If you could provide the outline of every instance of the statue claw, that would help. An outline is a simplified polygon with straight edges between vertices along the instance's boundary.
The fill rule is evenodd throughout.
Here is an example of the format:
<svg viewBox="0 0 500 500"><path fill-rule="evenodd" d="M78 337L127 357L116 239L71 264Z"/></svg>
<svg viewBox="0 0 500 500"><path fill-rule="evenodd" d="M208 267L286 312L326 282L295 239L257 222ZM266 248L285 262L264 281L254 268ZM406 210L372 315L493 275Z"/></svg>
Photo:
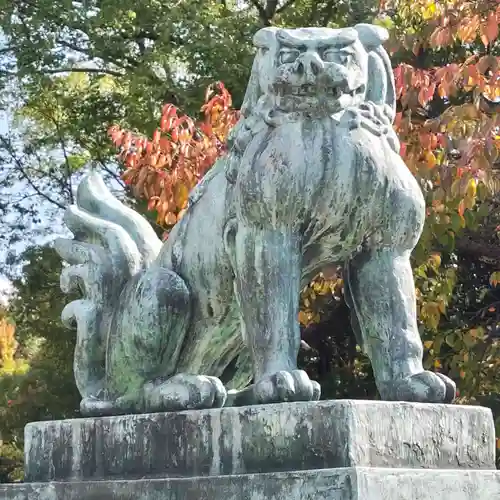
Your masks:
<svg viewBox="0 0 500 500"><path fill-rule="evenodd" d="M450 379L443 374L427 371L423 371L398 381L387 385L381 392L382 398L386 400L415 402L432 403L452 403L456 395L456 384Z"/></svg>
<svg viewBox="0 0 500 500"><path fill-rule="evenodd" d="M320 385L315 381L310 380L307 374L302 370L293 370L291 371L282 371L263 377L256 383L240 391L231 391L228 395L228 406L238 406L287 402L310 401L315 401L319 400L321 392Z"/></svg>
<svg viewBox="0 0 500 500"><path fill-rule="evenodd" d="M85 417L95 417L110 416L118 414L117 413L115 406L112 401L108 401L99 399L94 397L88 397L82 399L80 405L80 410L81 414Z"/></svg>
<svg viewBox="0 0 500 500"><path fill-rule="evenodd" d="M148 383L144 386L145 404L145 412L164 412L202 409L219 408L223 406L226 401L227 393L225 388L221 381L216 377L184 374L178 374L167 380L160 382L152 382Z"/></svg>

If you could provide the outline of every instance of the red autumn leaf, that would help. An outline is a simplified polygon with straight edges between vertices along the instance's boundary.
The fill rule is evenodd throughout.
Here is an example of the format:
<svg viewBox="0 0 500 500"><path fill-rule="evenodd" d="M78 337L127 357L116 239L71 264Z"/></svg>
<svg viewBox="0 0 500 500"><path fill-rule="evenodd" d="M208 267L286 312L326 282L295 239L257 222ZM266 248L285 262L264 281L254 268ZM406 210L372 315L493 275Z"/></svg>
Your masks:
<svg viewBox="0 0 500 500"><path fill-rule="evenodd" d="M167 117L165 118L176 117L177 115L177 107L172 104L167 104L163 107L162 112L162 116Z"/></svg>
<svg viewBox="0 0 500 500"><path fill-rule="evenodd" d="M436 89L436 83L433 82L428 85L422 87L419 92L418 99L422 107L425 107L433 97Z"/></svg>
<svg viewBox="0 0 500 500"><path fill-rule="evenodd" d="M154 144L158 144L160 140L161 134L161 133L159 129L156 129L153 134L152 140Z"/></svg>
<svg viewBox="0 0 500 500"><path fill-rule="evenodd" d="M160 199L158 196L152 196L148 202L148 210L152 210L155 209Z"/></svg>
<svg viewBox="0 0 500 500"><path fill-rule="evenodd" d="M136 164L136 157L135 153L131 153L133 154L129 154L126 159L125 164L128 168L134 168Z"/></svg>
<svg viewBox="0 0 500 500"><path fill-rule="evenodd" d="M441 82L438 87L437 92L438 90L438 95L442 98L448 97L449 95L449 87L447 83L448 82Z"/></svg>
<svg viewBox="0 0 500 500"><path fill-rule="evenodd" d="M132 142L132 136L130 132L126 132L123 137L122 140L122 147L127 150L130 149Z"/></svg>
<svg viewBox="0 0 500 500"><path fill-rule="evenodd" d="M159 141L159 146L163 153L167 153L171 151L172 147L170 140L166 137L162 137Z"/></svg>
<svg viewBox="0 0 500 500"><path fill-rule="evenodd" d="M487 46L492 43L497 39L499 32L497 17L494 12L489 12L487 19L485 24L481 26L481 39L486 47Z"/></svg>
<svg viewBox="0 0 500 500"><path fill-rule="evenodd" d="M458 207L457 211L459 215L463 217L465 209L464 200L461 200Z"/></svg>
<svg viewBox="0 0 500 500"><path fill-rule="evenodd" d="M161 131L166 132L170 129L172 122L173 124L173 120L170 116L170 118L165 115L162 115L160 122L160 127Z"/></svg>
<svg viewBox="0 0 500 500"><path fill-rule="evenodd" d="M442 46L441 40L443 28L439 27L433 31L433 32L430 37L429 42L430 42L430 46L434 48L438 48Z"/></svg>
<svg viewBox="0 0 500 500"><path fill-rule="evenodd" d="M179 132L177 128L173 128L171 131L171 135L173 143L174 142L178 142L179 134Z"/></svg>
<svg viewBox="0 0 500 500"><path fill-rule="evenodd" d="M443 26L438 27L431 35L429 41L430 46L434 48L438 48L447 46L451 44L453 40L452 32L449 26L445 26L447 18L443 19Z"/></svg>
<svg viewBox="0 0 500 500"><path fill-rule="evenodd" d="M477 14L472 17L465 17L462 21L458 27L457 32L458 37L465 43L469 43L473 42L476 38L478 29L480 26L480 18Z"/></svg>

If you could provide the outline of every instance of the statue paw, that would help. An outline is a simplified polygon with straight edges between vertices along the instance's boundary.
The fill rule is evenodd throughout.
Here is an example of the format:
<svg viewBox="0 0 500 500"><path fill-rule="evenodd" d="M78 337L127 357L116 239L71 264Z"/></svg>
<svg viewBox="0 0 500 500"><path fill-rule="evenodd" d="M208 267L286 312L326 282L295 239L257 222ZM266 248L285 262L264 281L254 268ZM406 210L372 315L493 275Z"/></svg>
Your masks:
<svg viewBox="0 0 500 500"><path fill-rule="evenodd" d="M393 150L399 154L400 148L400 144L399 139L393 128L391 120L386 113L383 107L372 102L367 101L354 108L348 108L349 112L349 128L354 129L362 127L369 131L376 136L384 136Z"/></svg>
<svg viewBox="0 0 500 500"><path fill-rule="evenodd" d="M455 399L456 393L456 384L450 379L443 374L424 371L386 386L381 392L382 399L387 400L434 403L451 403Z"/></svg>
<svg viewBox="0 0 500 500"><path fill-rule="evenodd" d="M115 405L113 401L105 400L93 397L86 397L81 400L80 406L80 413L85 417L95 417L110 416L119 414L124 413L119 410Z"/></svg>
<svg viewBox="0 0 500 500"><path fill-rule="evenodd" d="M223 406L226 400L227 394L225 387L217 377L208 376L181 374L177 374L171 378L160 382L151 382L144 385L145 412L165 412L201 409L219 408Z"/></svg>
<svg viewBox="0 0 500 500"><path fill-rule="evenodd" d="M281 371L264 377L254 384L240 391L233 391L229 393L229 405L236 406L303 401L319 401L321 390L320 386L316 381L312 381L303 370L294 370L289 372L285 371Z"/></svg>

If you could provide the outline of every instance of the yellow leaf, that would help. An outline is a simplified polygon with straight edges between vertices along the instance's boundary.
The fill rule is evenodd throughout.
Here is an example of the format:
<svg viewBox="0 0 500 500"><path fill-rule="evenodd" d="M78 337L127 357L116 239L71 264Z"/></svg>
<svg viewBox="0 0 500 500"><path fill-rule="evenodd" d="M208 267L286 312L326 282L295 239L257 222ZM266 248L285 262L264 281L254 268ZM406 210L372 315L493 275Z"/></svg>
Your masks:
<svg viewBox="0 0 500 500"><path fill-rule="evenodd" d="M442 368L442 364L441 364L440 360L436 359L435 361L434 359L434 367L435 369L439 369Z"/></svg>
<svg viewBox="0 0 500 500"><path fill-rule="evenodd" d="M472 330L467 333L463 335L462 339L465 345L468 349L472 348L476 343L477 333L474 331L476 330Z"/></svg>
<svg viewBox="0 0 500 500"><path fill-rule="evenodd" d="M185 208L186 203L187 204L189 193L189 189L184 183L180 182L174 186L174 194L175 200L177 207L181 208Z"/></svg>
<svg viewBox="0 0 500 500"><path fill-rule="evenodd" d="M472 329L469 331L469 335L474 339L478 337L479 332L480 331L476 329Z"/></svg>
<svg viewBox="0 0 500 500"><path fill-rule="evenodd" d="M438 253L433 253L430 258L430 263L433 267L437 268L440 267L441 263L441 255Z"/></svg>
<svg viewBox="0 0 500 500"><path fill-rule="evenodd" d="M432 151L427 151L425 155L425 156L427 163L427 167L430 169L434 168L436 166L437 162L436 156L434 155Z"/></svg>
<svg viewBox="0 0 500 500"><path fill-rule="evenodd" d="M444 300L440 300L438 303L439 307L439 310L441 314L445 314L446 310L446 304Z"/></svg>
<svg viewBox="0 0 500 500"><path fill-rule="evenodd" d="M304 311L300 311L298 317L300 325L301 324L305 326L307 326L309 323L309 319L308 315Z"/></svg>
<svg viewBox="0 0 500 500"><path fill-rule="evenodd" d="M432 348L433 344L433 341L431 340L427 341L424 342L424 346L427 350L428 349Z"/></svg>
<svg viewBox="0 0 500 500"><path fill-rule="evenodd" d="M422 16L424 20L429 20L435 17L437 12L436 3L433 1L427 4L422 10Z"/></svg>
<svg viewBox="0 0 500 500"><path fill-rule="evenodd" d="M461 180L462 179L458 178L454 180L451 186L451 192L452 196L457 197L460 195L460 188Z"/></svg>
<svg viewBox="0 0 500 500"><path fill-rule="evenodd" d="M473 178L469 180L466 191L466 196L470 198L475 198L477 191L477 183L476 179Z"/></svg>
<svg viewBox="0 0 500 500"><path fill-rule="evenodd" d="M427 302L422 305L421 312L421 319L425 321L426 326L427 326L435 331L438 327L441 315L439 310L439 306L437 302Z"/></svg>
<svg viewBox="0 0 500 500"><path fill-rule="evenodd" d="M493 273L492 274L490 277L490 284L494 287L496 287L500 281L500 271L497 271Z"/></svg>
<svg viewBox="0 0 500 500"><path fill-rule="evenodd" d="M466 196L463 201L464 203L464 208L467 209L472 209L475 205L476 202L475 197L473 198Z"/></svg>

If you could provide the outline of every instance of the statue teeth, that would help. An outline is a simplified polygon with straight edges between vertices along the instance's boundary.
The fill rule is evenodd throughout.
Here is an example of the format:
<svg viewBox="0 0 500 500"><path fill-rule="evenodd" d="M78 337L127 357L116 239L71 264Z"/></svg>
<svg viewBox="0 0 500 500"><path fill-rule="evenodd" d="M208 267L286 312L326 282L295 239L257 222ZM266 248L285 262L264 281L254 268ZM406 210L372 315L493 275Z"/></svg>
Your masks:
<svg viewBox="0 0 500 500"><path fill-rule="evenodd" d="M300 97L308 97L315 96L319 93L323 92L328 95L331 95L337 98L341 97L346 92L346 90L336 86L334 87L323 87L322 89L310 84L304 84L306 85L289 86L288 88L284 87L278 87L277 92L281 97L289 95Z"/></svg>

